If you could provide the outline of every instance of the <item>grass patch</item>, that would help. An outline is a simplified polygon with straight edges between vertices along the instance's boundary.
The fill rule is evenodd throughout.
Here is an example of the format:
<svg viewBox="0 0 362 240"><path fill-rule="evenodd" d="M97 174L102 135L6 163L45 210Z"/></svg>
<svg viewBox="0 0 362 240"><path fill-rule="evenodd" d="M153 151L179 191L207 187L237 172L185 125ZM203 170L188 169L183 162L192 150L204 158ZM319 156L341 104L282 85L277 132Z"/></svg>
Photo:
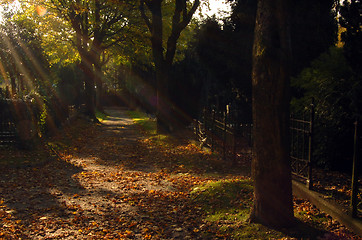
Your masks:
<svg viewBox="0 0 362 240"><path fill-rule="evenodd" d="M205 220L216 225L221 234L228 236L232 239L266 239L283 237L282 234L267 228L259 224L250 224L248 221L250 210L253 199L253 189L252 182L247 179L229 179L209 183L195 188L191 191L191 195L194 202L201 207L206 214Z"/></svg>
<svg viewBox="0 0 362 240"><path fill-rule="evenodd" d="M157 131L156 122L155 120L150 118L147 114L139 111L128 111L127 114L131 117L134 122L140 126L141 126L141 128L149 134L156 134Z"/></svg>
<svg viewBox="0 0 362 240"><path fill-rule="evenodd" d="M97 119L101 122L107 119L108 117L108 115L97 110L95 113Z"/></svg>
<svg viewBox="0 0 362 240"><path fill-rule="evenodd" d="M317 215L313 217L309 217L309 221L305 222L306 213L302 211L295 214L297 222L296 226L290 229L284 229L278 230L266 227L260 224L252 223L248 221L253 199L253 188L251 180L245 179L230 179L228 180L222 180L195 187L191 192L192 201L200 208L202 209L205 215L205 220L216 227L220 233L230 239L288 239L292 238L303 239L316 239L324 234L328 230L324 227L322 222L328 221L323 214Z"/></svg>
<svg viewBox="0 0 362 240"><path fill-rule="evenodd" d="M222 180L206 184L206 185L197 187L192 190L191 194L196 202L201 204L206 212L210 214L218 214L221 212L225 212L225 210L230 210L234 211L237 205L239 210L250 208L252 202L253 190L252 182L249 180L240 180L230 179L228 180Z"/></svg>
<svg viewBox="0 0 362 240"><path fill-rule="evenodd" d="M47 144L48 148L53 150L56 151L64 151L66 149L70 148L70 145L67 144L59 141L55 141L51 142L48 142Z"/></svg>

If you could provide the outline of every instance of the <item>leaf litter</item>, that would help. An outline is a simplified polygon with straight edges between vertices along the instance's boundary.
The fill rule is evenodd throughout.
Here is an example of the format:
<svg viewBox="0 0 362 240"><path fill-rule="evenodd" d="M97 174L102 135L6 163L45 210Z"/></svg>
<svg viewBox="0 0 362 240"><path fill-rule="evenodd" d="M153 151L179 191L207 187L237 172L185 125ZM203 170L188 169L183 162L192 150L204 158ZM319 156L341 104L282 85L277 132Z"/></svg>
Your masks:
<svg viewBox="0 0 362 240"><path fill-rule="evenodd" d="M129 119L124 111L110 109L109 112L112 117L98 125L92 125L82 120L78 120L73 124L66 127L56 136L50 139L47 145L57 153L58 158L36 167L18 168L0 165L2 173L0 177L0 239L231 239L236 238L229 229L246 224L245 220L230 220L234 213L227 213L228 218L214 221L209 220L205 205L219 207L224 204L223 195L218 193L212 198L205 198L202 203L195 201L194 190L219 181L235 182L241 179L250 181L248 176L240 176L216 154L204 152L184 138L162 137L147 133ZM295 211L301 213L303 221L317 221L313 217L320 216L321 229L327 229L320 239L332 239L337 236L352 240L356 237L332 219L304 200L295 200ZM229 204L245 208L253 197L249 189L239 190L236 197ZM285 235L285 239L294 239L293 236Z"/></svg>

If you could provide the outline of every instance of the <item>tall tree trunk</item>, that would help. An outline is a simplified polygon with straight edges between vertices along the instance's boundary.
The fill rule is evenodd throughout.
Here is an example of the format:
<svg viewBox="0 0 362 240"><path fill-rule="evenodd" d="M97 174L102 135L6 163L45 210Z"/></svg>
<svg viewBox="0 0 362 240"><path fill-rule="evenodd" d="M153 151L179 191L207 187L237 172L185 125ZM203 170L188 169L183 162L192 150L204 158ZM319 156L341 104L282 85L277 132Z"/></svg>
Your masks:
<svg viewBox="0 0 362 240"><path fill-rule="evenodd" d="M294 222L292 196L291 173L289 150L289 81L290 44L288 18L288 0L259 0L258 5L253 52L253 70L252 74L253 96L253 150L252 175L254 182L254 201L250 217L251 221L274 227L290 227Z"/></svg>
<svg viewBox="0 0 362 240"><path fill-rule="evenodd" d="M175 7L172 19L171 35L169 37L167 43L166 55L164 57L163 38L162 11L161 7L163 0L140 0L140 10L143 18L151 33L151 41L156 71L157 85L157 111L156 115L157 119L157 133L168 132L172 132L179 122L173 111L175 108L170 98L169 90L170 72L175 54L176 50L177 41L180 36L180 33L184 30L191 20L192 17L200 3L200 0L195 0L188 11L187 5L189 1L183 0L175 0ZM145 11L145 5L151 13L151 19L148 17Z"/></svg>
<svg viewBox="0 0 362 240"><path fill-rule="evenodd" d="M102 107L101 101L103 97L103 85L102 78L103 74L101 68L100 58L98 55L97 58L94 63L94 80L96 85L95 100L95 105L98 110L102 112L104 112L103 105Z"/></svg>
<svg viewBox="0 0 362 240"><path fill-rule="evenodd" d="M24 80L24 76L20 76L19 74L19 86L21 94L24 94L25 88Z"/></svg>
<svg viewBox="0 0 362 240"><path fill-rule="evenodd" d="M94 38L92 44L91 52L93 55L92 57L94 69L94 81L96 85L95 98L95 105L98 110L102 112L104 112L101 102L103 91L102 74L101 67L102 69L101 58L101 54L103 50L101 48L101 43L104 36L102 33L100 26L101 26L101 19L100 17L101 5L99 0L98 0L94 2L95 6L95 21Z"/></svg>
<svg viewBox="0 0 362 240"><path fill-rule="evenodd" d="M94 78L93 74L92 67L89 62L85 62L84 60L81 60L80 67L83 73L84 91L85 89L84 95L85 93L85 99L86 115L90 117L93 121L97 122L98 121L95 115L95 87Z"/></svg>
<svg viewBox="0 0 362 240"><path fill-rule="evenodd" d="M168 133L174 131L174 124L175 120L172 114L172 103L170 99L169 92L169 73L170 69L166 66L161 66L156 68L157 90L157 133Z"/></svg>
<svg viewBox="0 0 362 240"><path fill-rule="evenodd" d="M9 76L11 84L11 97L14 97L15 96L17 92L16 87L17 89L16 78L16 71L17 71L14 63L11 63L11 68L9 72Z"/></svg>
<svg viewBox="0 0 362 240"><path fill-rule="evenodd" d="M169 100L168 85L170 67L166 64L163 53L164 49L162 45L163 41L163 33L162 12L161 8L162 0L155 0L150 6L150 10L152 13L152 21L153 25L151 35L151 39L153 55L155 65L157 85L157 110L156 114L157 122L157 133L163 133L172 131L171 120L171 101Z"/></svg>
<svg viewBox="0 0 362 240"><path fill-rule="evenodd" d="M69 16L70 22L76 34L76 38L75 45L80 55L81 61L79 66L83 73L84 91L84 97L86 110L86 114L95 122L99 122L98 121L95 115L95 88L94 77L93 62L91 61L92 57L89 47L90 43L89 32L88 11L85 11L80 14L71 11ZM88 3L87 1L84 3Z"/></svg>

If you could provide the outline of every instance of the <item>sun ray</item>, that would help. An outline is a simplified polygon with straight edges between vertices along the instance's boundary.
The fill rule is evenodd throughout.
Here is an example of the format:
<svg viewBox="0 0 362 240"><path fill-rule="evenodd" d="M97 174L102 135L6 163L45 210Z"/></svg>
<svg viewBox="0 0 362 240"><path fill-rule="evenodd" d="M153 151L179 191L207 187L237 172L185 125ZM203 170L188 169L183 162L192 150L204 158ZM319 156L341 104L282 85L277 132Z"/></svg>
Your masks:
<svg viewBox="0 0 362 240"><path fill-rule="evenodd" d="M21 60L21 58L11 42L11 41L8 36L4 35L3 38L4 42L6 46L9 50L14 61L20 73L23 74L25 82L30 89L34 89L33 82L32 84L31 78L29 73L26 69Z"/></svg>
<svg viewBox="0 0 362 240"><path fill-rule="evenodd" d="M28 90L32 91L36 91L34 84L35 77L30 74L30 69L34 69L35 73L39 76L39 80L45 85L46 90L46 94L55 98L58 104L60 100L58 96L54 90L52 85L49 81L50 77L44 70L31 50L27 47L25 43L19 39L16 39L16 44L21 48L25 55L29 60L26 64L30 64L29 66L25 66L24 62L21 56L13 45L12 41L8 36L4 35L3 40L11 55L16 66L18 72L22 75ZM43 98L44 97L35 97L35 104L40 108L42 112L46 112L49 104L48 101L47 105ZM51 128L48 130L56 129L55 125L55 120L51 114L46 113L47 126ZM16 115L21 118L24 109L14 100L13 105ZM31 108L28 110L32 116L34 113ZM32 107L27 104L28 109ZM60 106L51 106L55 108ZM51 104L55 103L50 103Z"/></svg>
<svg viewBox="0 0 362 240"><path fill-rule="evenodd" d="M5 85L8 85L9 84L9 80L4 67L1 61L0 62L0 72L5 82Z"/></svg>

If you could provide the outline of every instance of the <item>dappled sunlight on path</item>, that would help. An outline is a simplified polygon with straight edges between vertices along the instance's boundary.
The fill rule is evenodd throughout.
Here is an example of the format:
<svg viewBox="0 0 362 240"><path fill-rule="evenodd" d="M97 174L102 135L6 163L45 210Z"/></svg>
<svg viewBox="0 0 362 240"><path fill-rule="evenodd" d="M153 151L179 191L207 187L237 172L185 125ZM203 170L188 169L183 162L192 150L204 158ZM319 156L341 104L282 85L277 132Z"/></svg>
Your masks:
<svg viewBox="0 0 362 240"><path fill-rule="evenodd" d="M156 167L153 162L147 163L151 151L159 152L156 148L149 149L142 142L145 138L124 111L112 109L106 112L111 115L94 129L90 129L88 133L75 139L68 147L58 149L60 158L43 167L23 170L12 169L8 174L0 176L1 186L2 216L3 220L2 224L6 231L3 236L11 236L19 238L47 239L45 238L68 239L108 238L153 239L169 238L182 239L193 239L204 238L198 233L200 227L205 228L206 226L200 217L199 210L188 204L190 200L188 194L192 186L207 180L189 175L167 173L166 169ZM157 153L158 157L167 156L162 153ZM57 145L62 146L58 141Z"/></svg>
<svg viewBox="0 0 362 240"><path fill-rule="evenodd" d="M110 115L100 124L91 124L83 119L77 120L62 131L60 135L53 137L48 144L57 152L58 158L42 166L26 168L1 167L0 184L0 239L223 239L232 239L229 234L234 231L240 231L236 234L257 238L255 234L262 236L288 236L282 239L297 239L293 236L300 234L298 229L286 234L260 226L248 226L246 220L249 212L248 206L252 200L252 190L240 184L241 190L230 196L229 190L221 188L215 193L216 186L239 186L235 183L251 182L244 165L234 166L230 163L222 160L222 156L202 150L182 137L182 132L178 137L149 134L129 117L126 110L113 108L105 111ZM311 208L323 217L317 210L303 202L298 202L295 209L311 212ZM328 220L333 228L338 228L339 234L345 234L335 222ZM323 235L323 232L308 225L307 232L312 229L317 235ZM196 202L195 194L207 194ZM206 191L207 184L213 187ZM214 195L207 196L208 191Z"/></svg>

